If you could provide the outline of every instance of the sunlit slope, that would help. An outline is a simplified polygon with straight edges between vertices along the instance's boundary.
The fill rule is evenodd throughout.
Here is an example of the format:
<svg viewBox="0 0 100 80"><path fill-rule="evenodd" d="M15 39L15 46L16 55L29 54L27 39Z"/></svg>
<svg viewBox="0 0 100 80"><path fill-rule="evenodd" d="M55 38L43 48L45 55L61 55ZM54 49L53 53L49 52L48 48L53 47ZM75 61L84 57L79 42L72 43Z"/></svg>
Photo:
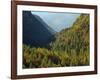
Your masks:
<svg viewBox="0 0 100 80"><path fill-rule="evenodd" d="M56 37L55 42L54 40L51 44L53 50L61 50L65 51L69 53L72 53L72 51L76 52L77 54L81 52L88 51L89 51L89 15L85 14L81 14L73 25L72 27L68 28L63 30L54 37Z"/></svg>

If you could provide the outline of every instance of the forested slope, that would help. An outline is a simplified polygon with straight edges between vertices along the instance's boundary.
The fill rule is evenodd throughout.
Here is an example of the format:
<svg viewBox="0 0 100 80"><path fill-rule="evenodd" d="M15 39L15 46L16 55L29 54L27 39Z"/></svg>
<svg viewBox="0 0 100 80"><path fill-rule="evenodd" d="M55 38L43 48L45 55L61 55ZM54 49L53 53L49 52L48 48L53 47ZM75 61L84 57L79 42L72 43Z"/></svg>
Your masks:
<svg viewBox="0 0 100 80"><path fill-rule="evenodd" d="M55 39L48 44L49 47L40 47L36 48L35 46L23 45L23 68L33 68L50 67L59 67L63 66L61 67L68 66L78 66L89 65L89 15L87 14L81 14L70 28L63 29L63 30L55 35Z"/></svg>

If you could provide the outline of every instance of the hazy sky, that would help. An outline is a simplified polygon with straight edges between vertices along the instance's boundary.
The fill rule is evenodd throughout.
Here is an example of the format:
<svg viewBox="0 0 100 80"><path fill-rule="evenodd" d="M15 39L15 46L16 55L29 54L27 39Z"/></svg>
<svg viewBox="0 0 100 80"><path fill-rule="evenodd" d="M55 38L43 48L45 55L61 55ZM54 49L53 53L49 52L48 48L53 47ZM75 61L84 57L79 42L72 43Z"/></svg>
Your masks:
<svg viewBox="0 0 100 80"><path fill-rule="evenodd" d="M53 29L58 32L65 28L71 27L71 26L75 21L80 14L76 13L66 13L68 12L64 13L62 13L56 12L58 13L52 12L42 12L32 11L32 14L38 15L39 16L43 19L46 24L47 24Z"/></svg>

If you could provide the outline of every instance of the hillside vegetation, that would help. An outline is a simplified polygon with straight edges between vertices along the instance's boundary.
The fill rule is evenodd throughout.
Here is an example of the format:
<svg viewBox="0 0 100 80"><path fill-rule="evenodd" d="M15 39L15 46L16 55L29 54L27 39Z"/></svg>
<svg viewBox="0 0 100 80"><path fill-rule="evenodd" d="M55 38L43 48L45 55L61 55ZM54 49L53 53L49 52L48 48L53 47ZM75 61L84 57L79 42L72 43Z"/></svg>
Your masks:
<svg viewBox="0 0 100 80"><path fill-rule="evenodd" d="M47 47L37 47L37 48L32 46L23 44L23 68L35 68L52 67L57 67L74 66L84 66L89 65L89 54L90 56L89 51L89 15L87 14L81 14L70 28L63 29L61 32L57 33L56 32L55 39L47 45L49 46Z"/></svg>

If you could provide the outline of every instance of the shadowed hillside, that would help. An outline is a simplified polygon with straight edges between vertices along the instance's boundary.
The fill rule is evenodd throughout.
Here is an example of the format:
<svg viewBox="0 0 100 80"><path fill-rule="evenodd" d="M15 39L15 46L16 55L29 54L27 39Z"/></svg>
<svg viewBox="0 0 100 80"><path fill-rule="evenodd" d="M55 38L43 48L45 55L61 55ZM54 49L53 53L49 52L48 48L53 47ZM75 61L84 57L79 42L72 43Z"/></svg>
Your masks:
<svg viewBox="0 0 100 80"><path fill-rule="evenodd" d="M23 43L29 45L31 45L37 47L42 47L43 45L43 47L47 45L49 42L50 44L50 42L53 38L53 36L55 33L54 29L53 31L52 28L49 27L39 16L31 14L31 12L29 11L23 11Z"/></svg>

